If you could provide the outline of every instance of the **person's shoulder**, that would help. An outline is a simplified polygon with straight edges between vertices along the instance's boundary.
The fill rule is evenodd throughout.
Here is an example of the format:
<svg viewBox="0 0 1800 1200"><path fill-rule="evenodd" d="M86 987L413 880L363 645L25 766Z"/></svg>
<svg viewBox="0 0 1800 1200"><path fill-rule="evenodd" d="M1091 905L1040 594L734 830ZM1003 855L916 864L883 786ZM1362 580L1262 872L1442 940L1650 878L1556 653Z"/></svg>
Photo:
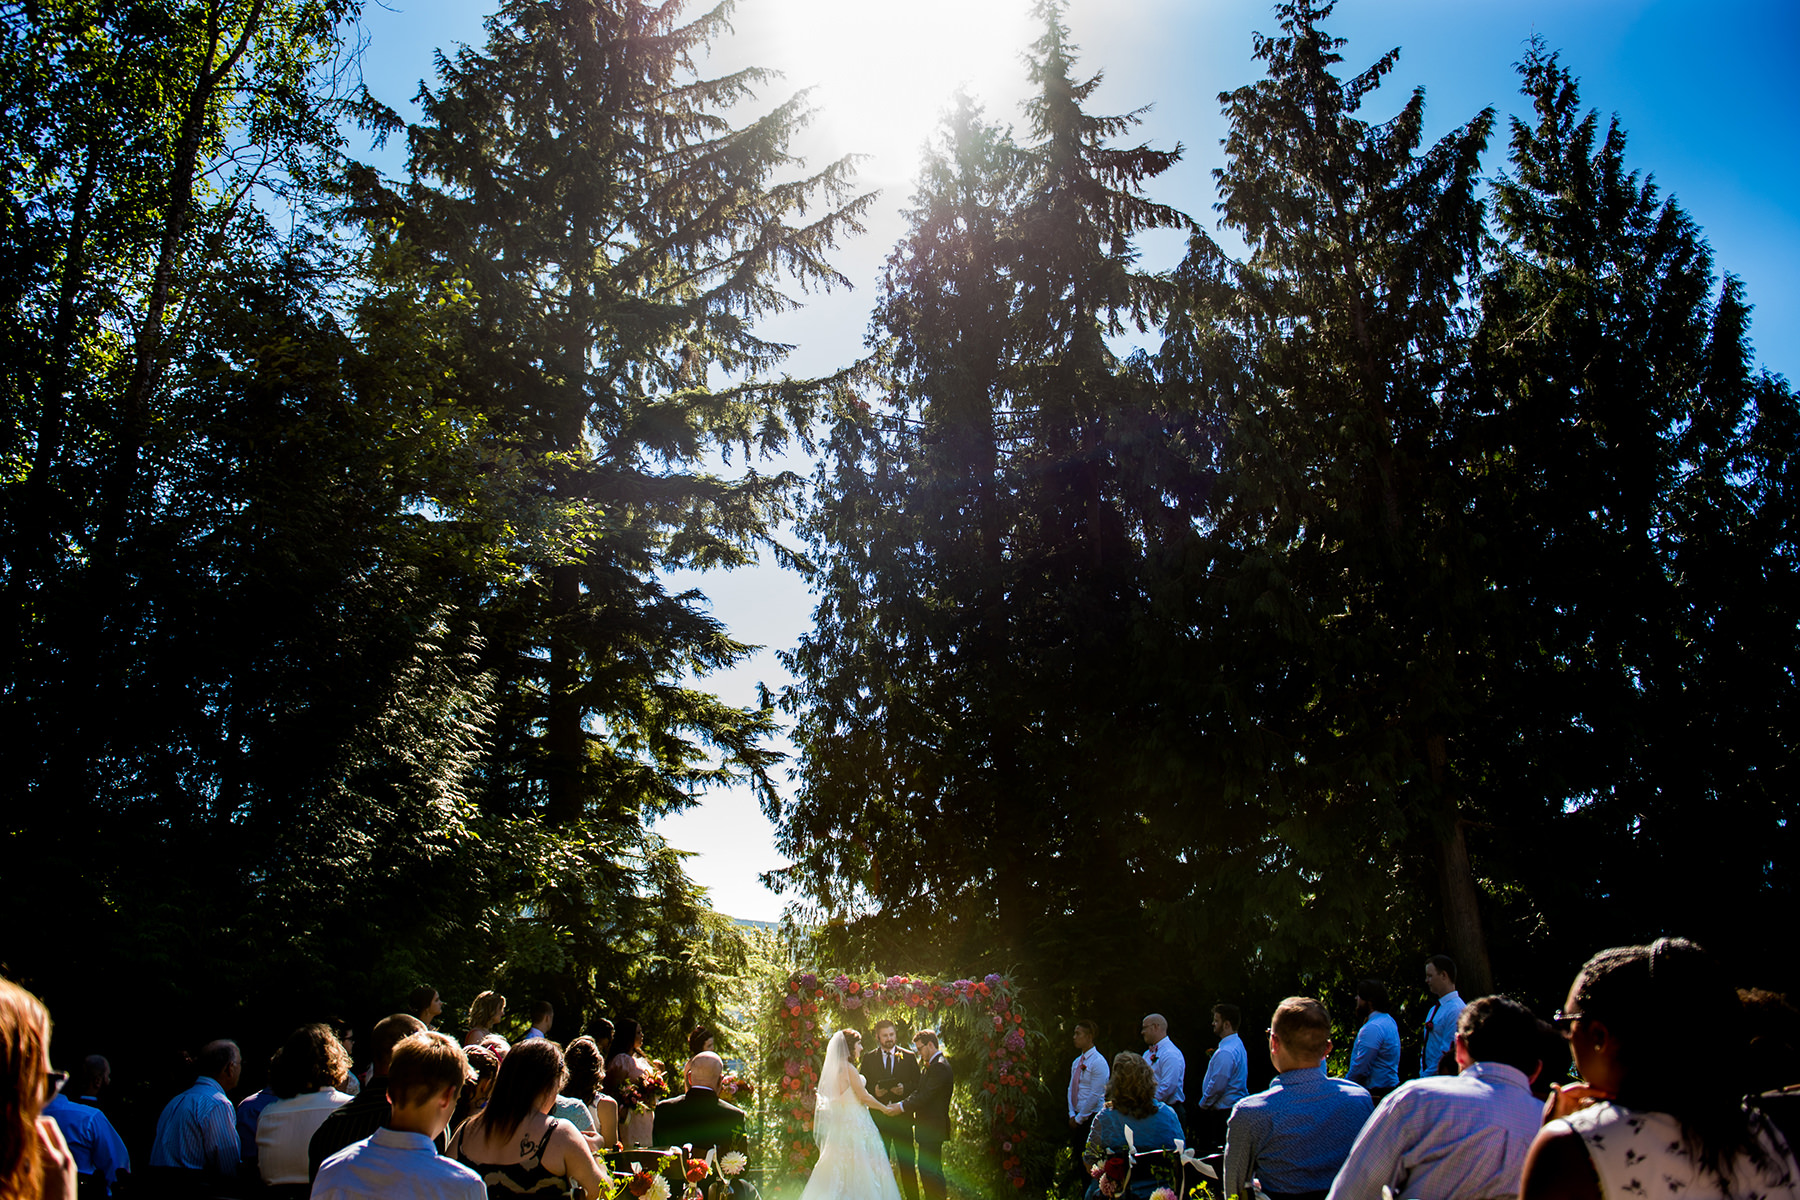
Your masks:
<svg viewBox="0 0 1800 1200"><path fill-rule="evenodd" d="M689 1101L689 1096L686 1092L680 1095L667 1097L657 1102L655 1106L655 1111L662 1112L678 1109L686 1105Z"/></svg>
<svg viewBox="0 0 1800 1200"><path fill-rule="evenodd" d="M1327 1076L1326 1081L1343 1101L1367 1104L1372 1106L1373 1102L1370 1092L1362 1085L1345 1078Z"/></svg>
<svg viewBox="0 0 1800 1200"><path fill-rule="evenodd" d="M747 1115L745 1110L721 1098L717 1103L717 1110L729 1117L737 1119L745 1119Z"/></svg>

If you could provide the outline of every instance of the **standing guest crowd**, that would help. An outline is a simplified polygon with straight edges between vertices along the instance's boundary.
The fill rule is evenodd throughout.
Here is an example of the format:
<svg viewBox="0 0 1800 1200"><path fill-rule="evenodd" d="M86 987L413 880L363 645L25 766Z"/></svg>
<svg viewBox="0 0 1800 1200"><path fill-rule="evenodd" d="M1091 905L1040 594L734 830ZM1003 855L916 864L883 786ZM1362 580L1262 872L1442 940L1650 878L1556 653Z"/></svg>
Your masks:
<svg viewBox="0 0 1800 1200"><path fill-rule="evenodd" d="M1076 1023L1067 1115L1090 1200L1124 1196L1146 1200L1177 1171L1187 1185L1196 1181L1186 1160L1196 1155L1227 1200L1800 1200L1800 1171L1793 1140L1800 1132L1793 1048L1745 1025L1746 1005L1766 1024L1779 997L1734 991L1705 950L1682 939L1597 953L1578 972L1562 1009L1545 1023L1514 999L1494 994L1466 1002L1457 991L1455 961L1438 954L1425 963L1424 983L1431 996L1416 1079L1400 1082L1401 1042L1384 984L1364 979L1356 987L1357 1032L1343 1079L1326 1073L1333 1027L1325 1006L1311 997L1291 996L1277 1005L1267 1030L1272 1086L1248 1095L1236 1007L1216 1005L1212 1028L1221 1038L1206 1071L1200 1104L1184 1112L1182 1091L1155 1064L1180 1059L1161 1015L1142 1021L1146 1053L1121 1052L1108 1065L1094 1048L1095 1025ZM1581 1082L1552 1083L1546 1074L1560 1032ZM1723 1053L1695 1053L1683 1034L1700 1034Z"/></svg>

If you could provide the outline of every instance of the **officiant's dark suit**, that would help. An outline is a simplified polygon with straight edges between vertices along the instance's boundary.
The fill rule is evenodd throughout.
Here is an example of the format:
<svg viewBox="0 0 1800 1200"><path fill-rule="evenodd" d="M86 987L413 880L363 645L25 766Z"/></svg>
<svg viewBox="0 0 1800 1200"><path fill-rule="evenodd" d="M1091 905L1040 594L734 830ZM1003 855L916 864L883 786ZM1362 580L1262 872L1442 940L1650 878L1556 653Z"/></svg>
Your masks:
<svg viewBox="0 0 1800 1200"><path fill-rule="evenodd" d="M919 1089L920 1073L917 1058L912 1051L896 1045L892 1050L883 1050L878 1046L862 1054L864 1084L875 1098L885 1103L903 1101ZM872 1116L889 1158L897 1164L899 1181L906 1200L918 1200L918 1186L914 1171L914 1136L913 1119L910 1115L891 1116L876 1111Z"/></svg>
<svg viewBox="0 0 1800 1200"><path fill-rule="evenodd" d="M914 1137L917 1148L917 1163L920 1187L926 1200L945 1200L946 1186L942 1162L943 1144L951 1134L950 1109L954 1080L951 1064L936 1045L921 1046L921 1058L929 1058L922 1067L918 1090L903 1102L903 1108L914 1117Z"/></svg>
<svg viewBox="0 0 1800 1200"><path fill-rule="evenodd" d="M745 1132L745 1113L739 1108L720 1099L713 1089L696 1085L680 1096L662 1100L655 1107L654 1135L657 1146L691 1146L694 1158L704 1158L708 1150L716 1148L720 1155L736 1150L747 1151Z"/></svg>

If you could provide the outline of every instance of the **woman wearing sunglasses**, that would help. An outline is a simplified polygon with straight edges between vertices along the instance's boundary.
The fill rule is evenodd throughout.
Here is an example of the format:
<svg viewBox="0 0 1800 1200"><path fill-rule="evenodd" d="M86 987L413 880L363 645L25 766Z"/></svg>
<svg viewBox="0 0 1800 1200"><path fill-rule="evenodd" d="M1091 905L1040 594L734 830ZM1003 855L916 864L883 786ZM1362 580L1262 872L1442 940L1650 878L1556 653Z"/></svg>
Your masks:
<svg viewBox="0 0 1800 1200"><path fill-rule="evenodd" d="M75 1160L56 1122L41 1112L68 1076L49 1070L50 1016L35 995L8 981L0 979L0 1070L5 1073L8 1090L0 1104L0 1200L74 1199L77 1184Z"/></svg>
<svg viewBox="0 0 1800 1200"><path fill-rule="evenodd" d="M1740 1075L1744 1062L1738 999L1713 961L1697 944L1665 937L1651 945L1613 948L1597 954L1582 967L1555 1022L1569 1042L1582 1082L1554 1088L1524 1167L1520 1200L1789 1200L1800 1196L1800 1171L1789 1146L1774 1126L1744 1104ZM1700 1029L1719 1053L1697 1054L1682 1038Z"/></svg>

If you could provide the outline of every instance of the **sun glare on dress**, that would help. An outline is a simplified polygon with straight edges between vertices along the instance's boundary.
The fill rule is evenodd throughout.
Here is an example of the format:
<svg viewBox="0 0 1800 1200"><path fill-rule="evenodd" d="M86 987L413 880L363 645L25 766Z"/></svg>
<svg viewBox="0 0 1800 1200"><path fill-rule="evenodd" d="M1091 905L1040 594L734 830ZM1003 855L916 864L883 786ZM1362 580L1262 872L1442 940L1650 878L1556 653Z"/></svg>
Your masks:
<svg viewBox="0 0 1800 1200"><path fill-rule="evenodd" d="M791 87L815 87L816 131L830 153L861 153L871 156L862 172L869 181L902 182L913 175L921 149L959 86L964 88L993 115L1010 118L1026 84L1020 55L1035 37L1027 0L744 0L733 16L739 34L755 32L763 64L781 69Z"/></svg>

